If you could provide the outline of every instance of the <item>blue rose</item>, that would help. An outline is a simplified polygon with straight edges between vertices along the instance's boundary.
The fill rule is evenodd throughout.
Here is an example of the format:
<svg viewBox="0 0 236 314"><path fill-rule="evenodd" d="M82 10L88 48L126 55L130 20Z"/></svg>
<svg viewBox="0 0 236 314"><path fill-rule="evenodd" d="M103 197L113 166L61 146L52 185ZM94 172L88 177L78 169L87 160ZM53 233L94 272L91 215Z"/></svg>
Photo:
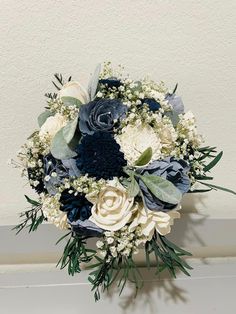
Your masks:
<svg viewBox="0 0 236 314"><path fill-rule="evenodd" d="M44 181L44 186L50 195L55 195L57 192L58 188L65 178L73 177L77 177L81 174L80 173L76 165L76 161L74 159L60 160L55 158L50 154L47 155L43 157L44 171L45 176ZM53 174L57 174L55 176L51 175ZM46 177L48 177L47 181Z"/></svg>
<svg viewBox="0 0 236 314"><path fill-rule="evenodd" d="M183 194L189 191L190 187L190 180L188 174L190 168L187 162L183 160L178 160L173 157L168 157L163 160L155 161L148 166L139 171L143 175L147 174L160 176L173 183L175 187L179 189L181 192ZM172 209L177 205L166 203L160 200L151 193L141 179L139 179L139 183L143 196L144 202L147 208L151 210L158 211L167 211Z"/></svg>
<svg viewBox="0 0 236 314"><path fill-rule="evenodd" d="M116 124L122 119L126 116L127 106L123 105L120 100L116 99L101 99L99 100L95 100L85 105L81 106L79 114L79 127L80 131L84 134L92 134L98 131L104 131L111 132Z"/></svg>

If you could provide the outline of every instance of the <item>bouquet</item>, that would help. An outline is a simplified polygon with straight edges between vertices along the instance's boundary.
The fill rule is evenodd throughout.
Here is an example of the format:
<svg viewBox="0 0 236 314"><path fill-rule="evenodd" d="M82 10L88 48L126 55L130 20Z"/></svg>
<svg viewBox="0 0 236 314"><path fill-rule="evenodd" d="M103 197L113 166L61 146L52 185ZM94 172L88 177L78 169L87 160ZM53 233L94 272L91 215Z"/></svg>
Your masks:
<svg viewBox="0 0 236 314"><path fill-rule="evenodd" d="M188 275L191 268L183 257L192 255L167 239L166 235L170 233L174 220L180 218L181 200L185 193L197 193L220 189L236 194L231 190L208 183L214 178L208 174L222 157L222 152L218 153L215 147L202 146L203 138L198 132L194 115L191 111L185 111L181 98L176 95L177 84L173 90L169 90L162 82L158 84L147 77L137 82L125 75L122 66L114 70L109 62L97 67L87 89L70 77L66 81L60 74L55 74L54 84L57 93L46 93L47 103L44 111L38 118L39 129L34 131L20 151L18 166L22 167L22 175L26 177L30 185L38 193L38 200L26 197L32 208L20 214L22 221L14 228L19 232L26 227L30 232L36 230L41 223L45 221L67 231L59 241L65 241L65 248L58 264L62 269L66 267L70 276L79 273L84 265L91 270L89 277L96 301L100 298L100 292L106 290L116 281L121 293L127 281L132 282L137 290L142 287L142 278L135 261L135 256L139 251L146 256L147 267L155 266L157 275L166 268L174 277L178 269ZM97 237L96 248L89 246L87 239Z"/></svg>

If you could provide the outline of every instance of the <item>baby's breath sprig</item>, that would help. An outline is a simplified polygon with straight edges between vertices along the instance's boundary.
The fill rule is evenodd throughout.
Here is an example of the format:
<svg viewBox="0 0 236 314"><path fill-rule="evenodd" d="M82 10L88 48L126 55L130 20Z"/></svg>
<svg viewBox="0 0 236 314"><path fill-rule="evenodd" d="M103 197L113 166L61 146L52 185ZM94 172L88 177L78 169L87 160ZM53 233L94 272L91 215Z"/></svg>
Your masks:
<svg viewBox="0 0 236 314"><path fill-rule="evenodd" d="M97 180L94 178L87 176L89 175L85 175L77 178L70 179L66 178L63 181L63 182L58 189L61 194L65 189L68 189L71 194L77 195L78 193L89 194L89 193L98 194L101 189L105 184L106 180L103 179Z"/></svg>
<svg viewBox="0 0 236 314"><path fill-rule="evenodd" d="M76 106L77 105L65 105L63 102L60 98L53 98L48 101L47 109L53 113L54 114L58 113L66 117L67 117L68 120L72 120L75 119L76 115L77 115L79 110Z"/></svg>
<svg viewBox="0 0 236 314"><path fill-rule="evenodd" d="M50 144L49 140L50 139L45 136L43 140L39 136L39 132L37 131L32 134L32 135L28 140L21 148L17 156L19 161L22 166L22 175L24 176L28 176L29 172L31 174L29 180L30 178L30 184L33 186L37 186L39 182L39 179L42 179L44 175L44 171L42 158L49 153L50 149Z"/></svg>
<svg viewBox="0 0 236 314"><path fill-rule="evenodd" d="M143 236L141 228L137 227L134 231L130 231L128 226L125 226L119 230L114 232L112 231L105 231L103 239L98 240L96 244L99 250L99 254L104 257L108 251L111 256L115 257L124 256L128 257L139 252L139 246L147 241L147 237Z"/></svg>

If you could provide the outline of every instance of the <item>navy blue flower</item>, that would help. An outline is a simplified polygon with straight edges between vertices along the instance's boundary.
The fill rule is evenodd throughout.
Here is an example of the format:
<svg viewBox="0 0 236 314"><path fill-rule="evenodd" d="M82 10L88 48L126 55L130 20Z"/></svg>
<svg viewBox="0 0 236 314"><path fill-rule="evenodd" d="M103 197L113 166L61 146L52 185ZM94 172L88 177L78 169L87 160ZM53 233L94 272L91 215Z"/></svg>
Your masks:
<svg viewBox="0 0 236 314"><path fill-rule="evenodd" d="M61 206L61 211L66 212L67 212L67 215L69 222L73 222L79 219L83 221L87 219L91 216L91 210L92 204L87 200L83 194L74 195L69 193L68 190L66 190L62 192L60 200Z"/></svg>
<svg viewBox="0 0 236 314"><path fill-rule="evenodd" d="M118 125L119 121L125 117L127 110L127 106L123 105L120 100L116 99L100 99L92 101L91 102L80 107L79 116L79 127L80 131L84 134L92 134L97 131L103 131L112 132L114 126Z"/></svg>
<svg viewBox="0 0 236 314"><path fill-rule="evenodd" d="M115 87L116 88L120 87L120 86L124 84L121 81L115 77L111 77L106 79L101 79L100 78L99 83L105 85L109 88Z"/></svg>
<svg viewBox="0 0 236 314"><path fill-rule="evenodd" d="M99 236L103 233L103 230L95 225L94 223L89 220L89 218L91 215L91 210L92 204L86 199L84 194L79 194L75 196L74 194L71 194L66 190L62 192L60 200L61 204L61 210L67 213L68 222L71 226L73 231L84 236L92 237Z"/></svg>
<svg viewBox="0 0 236 314"><path fill-rule="evenodd" d="M146 167L139 171L143 176L146 172L148 174L160 176L173 183L181 192L183 194L188 192L190 188L190 180L188 174L190 168L187 162L183 160L178 160L173 157L168 157L163 160L155 161ZM165 211L173 209L176 205L166 203L161 201L157 198L149 191L144 183L139 178L139 183L143 196L144 202L147 208L151 210L158 211Z"/></svg>
<svg viewBox="0 0 236 314"><path fill-rule="evenodd" d="M87 174L92 177L96 177L98 179L111 179L116 176L120 176L123 174L122 169L127 163L124 158L124 154L120 151L120 147L111 134L107 132L97 132L92 135L87 135L82 138L81 142L78 146L76 150L78 154L76 158L76 163L78 167L82 174Z"/></svg>
<svg viewBox="0 0 236 314"><path fill-rule="evenodd" d="M149 98L145 98L143 99L142 100L142 104L145 104L143 103L147 104L150 110L150 111L154 112L160 109L161 107L160 103L155 100L156 99Z"/></svg>

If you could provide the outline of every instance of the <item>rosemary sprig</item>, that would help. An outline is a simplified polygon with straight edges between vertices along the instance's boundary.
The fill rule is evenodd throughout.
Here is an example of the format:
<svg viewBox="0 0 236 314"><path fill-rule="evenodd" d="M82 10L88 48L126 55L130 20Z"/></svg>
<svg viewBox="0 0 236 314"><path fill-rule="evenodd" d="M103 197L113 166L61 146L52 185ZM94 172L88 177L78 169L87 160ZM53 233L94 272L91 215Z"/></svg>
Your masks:
<svg viewBox="0 0 236 314"><path fill-rule="evenodd" d="M146 254L146 263L149 269L151 265L150 260L151 255L154 255L156 263L156 274L158 274L164 270L164 269L168 269L172 276L176 278L176 270L180 270L188 276L190 276L187 270L193 268L187 264L185 260L180 257L185 256L191 256L192 254L180 248L176 245L170 241L164 236L162 236L156 232L153 237L150 241L146 242L145 248Z"/></svg>
<svg viewBox="0 0 236 314"><path fill-rule="evenodd" d="M56 89L58 90L62 89L61 88L66 82L63 77L62 74L58 73L55 73L54 76L56 80L56 84L53 80L52 82ZM70 76L67 81L68 82L70 82L72 78L71 76Z"/></svg>
<svg viewBox="0 0 236 314"><path fill-rule="evenodd" d="M114 257L108 254L102 259L96 255L95 257L96 263L88 267L89 269L96 268L89 275L88 279L92 285L92 291L94 291L94 295L95 301L99 301L102 292L109 289L117 279L117 286L120 290L119 294L121 295L125 286L127 282L129 282L135 285L136 293L137 295L138 290L142 288L143 284L143 280L138 268L133 260L132 255L125 257L124 256Z"/></svg>
<svg viewBox="0 0 236 314"><path fill-rule="evenodd" d="M76 273L80 273L81 271L81 264L82 262L87 263L92 260L96 252L96 251L93 250L86 247L86 243L87 237L76 234L72 231L71 231L58 240L56 244L57 244L69 236L69 238L64 249L62 256L58 262L57 265L58 267L60 264L60 269L64 269L67 266L68 274L73 276Z"/></svg>
<svg viewBox="0 0 236 314"><path fill-rule="evenodd" d="M29 233L37 230L38 226L45 220L42 210L42 204L32 199L25 195L25 197L28 203L31 204L32 208L29 210L25 211L20 214L20 217L22 220L19 224L15 226L12 230L16 230L16 234L19 234L23 229L28 228L28 231Z"/></svg>

